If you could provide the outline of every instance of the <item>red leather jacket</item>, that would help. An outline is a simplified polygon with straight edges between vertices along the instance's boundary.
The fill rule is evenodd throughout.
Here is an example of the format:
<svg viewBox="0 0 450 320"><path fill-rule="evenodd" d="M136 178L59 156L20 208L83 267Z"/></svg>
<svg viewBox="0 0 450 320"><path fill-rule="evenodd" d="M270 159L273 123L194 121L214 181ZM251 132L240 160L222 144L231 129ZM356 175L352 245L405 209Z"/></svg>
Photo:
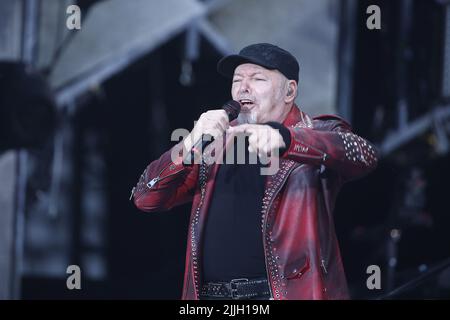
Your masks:
<svg viewBox="0 0 450 320"><path fill-rule="evenodd" d="M348 290L335 231L332 213L337 195L344 182L360 177L375 168L377 161L376 150L369 142L351 132L349 124L336 116L324 115L312 119L294 106L283 123L291 132L291 143L289 148L280 158L279 169L274 175L267 175L265 193L261 209L263 242L265 253L266 267L272 299L348 299ZM133 192L135 205L140 209L148 212L168 210L177 205L193 201L189 229L182 299L197 299L202 279L201 264L202 255L201 242L205 221L214 187L218 164L206 165L183 166L181 156L175 156L176 160L172 162L171 154L176 148L181 149L180 143L147 166ZM205 154L214 155L214 142L205 150Z"/></svg>

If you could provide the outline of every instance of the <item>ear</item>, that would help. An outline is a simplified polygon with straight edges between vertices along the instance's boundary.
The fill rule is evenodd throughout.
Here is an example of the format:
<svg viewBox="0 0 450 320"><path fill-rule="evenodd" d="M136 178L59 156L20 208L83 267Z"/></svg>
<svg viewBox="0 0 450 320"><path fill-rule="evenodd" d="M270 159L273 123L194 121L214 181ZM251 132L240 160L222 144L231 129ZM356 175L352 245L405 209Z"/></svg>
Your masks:
<svg viewBox="0 0 450 320"><path fill-rule="evenodd" d="M296 94L297 96L297 91L298 89L296 81L292 80L289 80L288 83L287 91L286 95L285 100L286 103L290 103L295 100Z"/></svg>

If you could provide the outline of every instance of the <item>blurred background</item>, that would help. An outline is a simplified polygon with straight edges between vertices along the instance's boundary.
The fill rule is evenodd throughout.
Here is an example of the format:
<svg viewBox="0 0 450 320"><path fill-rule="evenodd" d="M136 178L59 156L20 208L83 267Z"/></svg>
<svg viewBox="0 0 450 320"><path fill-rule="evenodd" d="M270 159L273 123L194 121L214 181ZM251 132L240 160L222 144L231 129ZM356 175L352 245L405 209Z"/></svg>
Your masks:
<svg viewBox="0 0 450 320"><path fill-rule="evenodd" d="M424 0L118 0L1 0L0 10L0 299L119 299L178 299L181 295L190 204L159 214L148 214L138 211L129 199L131 190L146 166L171 146L170 135L175 128L191 129L194 121L206 110L219 107L230 98L230 81L216 73L216 63L223 56L255 42L270 42L291 51L300 61L300 74L298 106L309 114L338 114L352 123L354 132L374 142L382 153L379 167L367 177L346 185L339 196L335 211L335 221L352 299L450 299L450 195L448 185L450 178L450 1ZM67 290L68 265L80 265L82 290ZM369 290L366 284L370 264L381 267L381 290ZM367 21L373 12L366 12L370 4L380 7L381 29L368 29ZM67 25L73 13L67 8L75 3L81 10L81 29L70 30Z"/></svg>

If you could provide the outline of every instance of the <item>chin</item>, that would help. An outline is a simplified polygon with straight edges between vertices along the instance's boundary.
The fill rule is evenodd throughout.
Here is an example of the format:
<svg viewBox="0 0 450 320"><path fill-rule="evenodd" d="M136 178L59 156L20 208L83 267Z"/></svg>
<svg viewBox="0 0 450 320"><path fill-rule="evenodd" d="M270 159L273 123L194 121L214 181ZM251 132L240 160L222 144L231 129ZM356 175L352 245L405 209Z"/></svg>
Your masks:
<svg viewBox="0 0 450 320"><path fill-rule="evenodd" d="M238 116L237 120L238 124L256 124L258 123L256 114L252 112L248 112L250 113L240 113Z"/></svg>

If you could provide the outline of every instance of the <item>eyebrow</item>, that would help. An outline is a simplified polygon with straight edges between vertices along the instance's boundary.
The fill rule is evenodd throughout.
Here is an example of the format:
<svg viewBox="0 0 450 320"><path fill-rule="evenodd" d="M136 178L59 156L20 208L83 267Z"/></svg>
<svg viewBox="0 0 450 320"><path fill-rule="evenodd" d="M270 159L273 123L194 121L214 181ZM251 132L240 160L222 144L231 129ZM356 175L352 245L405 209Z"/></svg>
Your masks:
<svg viewBox="0 0 450 320"><path fill-rule="evenodd" d="M255 72L249 75L252 76L259 75L263 75L264 77L264 74L262 72L258 71L256 72ZM235 73L233 77L235 76L239 76L242 77L243 75L239 73Z"/></svg>

